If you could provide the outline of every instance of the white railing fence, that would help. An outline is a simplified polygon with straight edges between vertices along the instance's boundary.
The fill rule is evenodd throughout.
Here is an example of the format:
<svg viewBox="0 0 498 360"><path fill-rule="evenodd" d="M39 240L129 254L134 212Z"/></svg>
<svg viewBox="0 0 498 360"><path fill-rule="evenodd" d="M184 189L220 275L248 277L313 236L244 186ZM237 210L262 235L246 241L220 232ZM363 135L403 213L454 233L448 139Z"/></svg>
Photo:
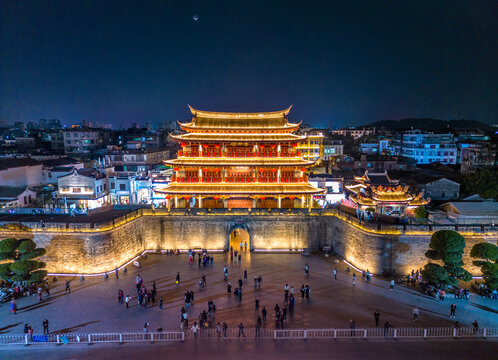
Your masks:
<svg viewBox="0 0 498 360"><path fill-rule="evenodd" d="M498 328L396 328L340 329L289 329L245 328L242 334L236 327L219 332L215 329L200 329L196 335L190 330L183 332L171 332L121 333L100 333L78 334L73 333L44 335L40 334L6 334L0 335L0 345L27 345L43 343L60 344L83 343L90 344L94 343L167 342L201 339L218 339L244 337L251 338L263 338L276 340L311 339L385 338L390 339L417 338L423 339L432 338L481 338L498 337Z"/></svg>

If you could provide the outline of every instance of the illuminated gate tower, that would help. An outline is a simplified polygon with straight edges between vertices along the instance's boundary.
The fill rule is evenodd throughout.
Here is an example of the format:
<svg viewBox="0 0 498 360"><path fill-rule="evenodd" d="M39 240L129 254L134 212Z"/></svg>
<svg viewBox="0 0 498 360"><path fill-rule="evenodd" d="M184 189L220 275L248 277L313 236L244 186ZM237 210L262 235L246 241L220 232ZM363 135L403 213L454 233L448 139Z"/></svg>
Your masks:
<svg viewBox="0 0 498 360"><path fill-rule="evenodd" d="M290 108L280 111L259 113L232 113L201 111L189 107L193 117L190 123L180 123L181 128L187 133L171 137L181 144L177 159L168 160L164 163L174 167L174 175L169 186L154 190L166 195L167 207L236 208L293 208L312 207L312 195L324 192L309 184L306 169L315 163L311 160L305 160L297 149L297 144L307 137L293 134L299 128L300 124L289 123L287 118Z"/></svg>

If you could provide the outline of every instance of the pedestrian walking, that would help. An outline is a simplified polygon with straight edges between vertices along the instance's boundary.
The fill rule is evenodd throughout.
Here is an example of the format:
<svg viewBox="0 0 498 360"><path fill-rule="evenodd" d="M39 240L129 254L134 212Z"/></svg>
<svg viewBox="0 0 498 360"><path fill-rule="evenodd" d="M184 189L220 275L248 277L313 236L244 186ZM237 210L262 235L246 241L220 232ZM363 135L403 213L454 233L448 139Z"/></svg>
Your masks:
<svg viewBox="0 0 498 360"><path fill-rule="evenodd" d="M131 299L130 295L127 295L125 298L126 309L127 308L129 308L129 302Z"/></svg>
<svg viewBox="0 0 498 360"><path fill-rule="evenodd" d="M384 325L384 335L386 338L387 334L388 336L389 328L392 328L392 326L387 320Z"/></svg>
<svg viewBox="0 0 498 360"><path fill-rule="evenodd" d="M43 327L44 335L48 335L49 333L49 323L48 319L44 319L42 323L43 325Z"/></svg>
<svg viewBox="0 0 498 360"><path fill-rule="evenodd" d="M255 337L257 338L261 337L260 336L261 323L257 321L255 328ZM259 320L261 319L259 318L258 318Z"/></svg>
<svg viewBox="0 0 498 360"><path fill-rule="evenodd" d="M239 327L238 337L240 337L242 334L244 338L245 337L246 337L244 333L244 326L242 322L240 322L238 327Z"/></svg>
<svg viewBox="0 0 498 360"><path fill-rule="evenodd" d="M378 310L377 309L374 313L375 323L375 327L378 328L379 326L379 324L380 314Z"/></svg>
<svg viewBox="0 0 498 360"><path fill-rule="evenodd" d="M163 308L163 298L161 297L160 296L158 306L160 312Z"/></svg>
<svg viewBox="0 0 498 360"><path fill-rule="evenodd" d="M245 269L244 271L244 275L243 276L244 282L247 282L248 278L247 270Z"/></svg>
<svg viewBox="0 0 498 360"><path fill-rule="evenodd" d="M232 286L230 282L229 282L227 286L227 297L230 298L231 298Z"/></svg>
<svg viewBox="0 0 498 360"><path fill-rule="evenodd" d="M257 277L255 274L254 279L254 289L258 288L257 287Z"/></svg>
<svg viewBox="0 0 498 360"><path fill-rule="evenodd" d="M258 277L258 287L260 290L261 287L262 277L260 274Z"/></svg>
<svg viewBox="0 0 498 360"><path fill-rule="evenodd" d="M118 270L119 269L115 268L115 273L116 279L119 279L119 275Z"/></svg>
<svg viewBox="0 0 498 360"><path fill-rule="evenodd" d="M304 300L305 292L305 288L304 284L303 284L300 290L301 294L302 300Z"/></svg>
<svg viewBox="0 0 498 360"><path fill-rule="evenodd" d="M259 311L259 307L260 301L257 297L255 300L255 312L258 313Z"/></svg>
<svg viewBox="0 0 498 360"><path fill-rule="evenodd" d="M178 287L180 283L180 276L179 272L177 272L176 279L176 286Z"/></svg>
<svg viewBox="0 0 498 360"><path fill-rule="evenodd" d="M334 276L334 279L337 280L337 268L334 268L333 272Z"/></svg>
<svg viewBox="0 0 498 360"><path fill-rule="evenodd" d="M69 281L66 281L65 288L65 292L63 293L67 294L65 293L70 293L70 285Z"/></svg>
<svg viewBox="0 0 498 360"><path fill-rule="evenodd" d="M220 338L221 336L222 327L220 322L218 322L216 327L217 337Z"/></svg>
<svg viewBox="0 0 498 360"><path fill-rule="evenodd" d="M417 306L416 306L412 309L413 319L414 322L418 320L419 312L419 310Z"/></svg>
<svg viewBox="0 0 498 360"><path fill-rule="evenodd" d="M284 289L284 301L287 301L288 299L289 289L289 285L287 284L285 284Z"/></svg>
<svg viewBox="0 0 498 360"><path fill-rule="evenodd" d="M356 282L356 277L355 273L353 273L352 280L352 285L355 286Z"/></svg>
<svg viewBox="0 0 498 360"><path fill-rule="evenodd" d="M390 291L394 290L394 283L395 285L394 279L391 279L390 284Z"/></svg>
<svg viewBox="0 0 498 360"><path fill-rule="evenodd" d="M456 306L455 302L454 304L453 302L450 306L450 318L455 318Z"/></svg>
<svg viewBox="0 0 498 360"><path fill-rule="evenodd" d="M310 293L311 291L309 285L306 285L305 290L306 299L309 300L310 298Z"/></svg>
<svg viewBox="0 0 498 360"><path fill-rule="evenodd" d="M266 322L267 315L267 311L265 307L263 306L262 312L262 316L263 322Z"/></svg>
<svg viewBox="0 0 498 360"><path fill-rule="evenodd" d="M150 325L147 321L144 325L143 330L144 333L148 333L149 331L149 327Z"/></svg>

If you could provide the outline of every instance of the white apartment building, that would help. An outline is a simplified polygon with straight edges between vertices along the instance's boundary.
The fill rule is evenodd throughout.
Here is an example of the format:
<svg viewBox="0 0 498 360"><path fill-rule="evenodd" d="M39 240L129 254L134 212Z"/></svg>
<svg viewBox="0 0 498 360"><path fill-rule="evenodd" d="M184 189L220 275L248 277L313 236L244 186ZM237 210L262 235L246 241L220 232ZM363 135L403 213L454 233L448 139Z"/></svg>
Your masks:
<svg viewBox="0 0 498 360"><path fill-rule="evenodd" d="M443 164L456 164L457 156L457 148L452 134L436 134L423 132L419 130L411 130L403 133L400 148L402 156L413 158L417 161L417 164L429 164L435 162L439 162Z"/></svg>

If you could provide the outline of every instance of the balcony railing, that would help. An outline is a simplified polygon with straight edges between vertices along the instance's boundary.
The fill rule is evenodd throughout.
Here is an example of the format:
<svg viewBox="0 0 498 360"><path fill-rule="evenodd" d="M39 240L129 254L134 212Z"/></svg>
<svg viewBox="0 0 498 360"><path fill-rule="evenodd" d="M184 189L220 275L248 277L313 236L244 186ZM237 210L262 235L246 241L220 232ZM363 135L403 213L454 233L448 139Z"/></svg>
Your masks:
<svg viewBox="0 0 498 360"><path fill-rule="evenodd" d="M298 177L281 177L280 180L276 177L268 176L248 177L239 177L227 176L224 180L220 177L178 177L174 176L171 178L171 182L184 183L223 183L254 183L257 181L261 183L304 183L308 181L308 176Z"/></svg>
<svg viewBox="0 0 498 360"><path fill-rule="evenodd" d="M192 157L199 158L197 157L208 158L218 158L222 157L235 158L274 158L279 157L283 158L300 157L302 153L300 151L290 152L280 152L282 153L274 152L223 152L203 152L202 154L198 152L178 150L178 157Z"/></svg>

